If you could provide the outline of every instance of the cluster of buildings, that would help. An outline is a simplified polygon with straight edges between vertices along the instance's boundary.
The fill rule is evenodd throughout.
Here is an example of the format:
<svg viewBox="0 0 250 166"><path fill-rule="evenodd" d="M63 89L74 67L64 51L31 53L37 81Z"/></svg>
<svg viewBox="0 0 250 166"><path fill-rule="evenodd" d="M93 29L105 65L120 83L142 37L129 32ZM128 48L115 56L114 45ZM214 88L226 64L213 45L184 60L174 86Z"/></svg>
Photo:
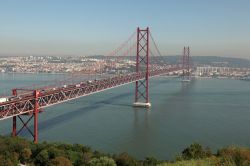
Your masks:
<svg viewBox="0 0 250 166"><path fill-rule="evenodd" d="M109 72L115 72L119 69L120 72L128 72L131 68L131 66L135 66L135 62L130 60L118 60L114 58L107 59L103 57L104 58L82 57L63 57L43 56L29 56L25 57L0 57L0 72L5 72L28 73L75 73L79 72L84 73Z"/></svg>
<svg viewBox="0 0 250 166"><path fill-rule="evenodd" d="M108 58L103 56L83 57L66 57L44 56L24 56L22 57L18 56L16 57L0 57L0 72L30 73L79 73L83 74L104 73L112 74L121 73L127 73L135 70L135 66L136 64L135 59L127 58L120 58L122 59L111 57ZM242 78L250 76L250 68L236 68L228 67L224 64L219 64L211 66L209 65L201 65L197 64L190 72L193 76L200 77L212 77L221 78L225 77L236 78ZM169 73L169 75L181 75L183 71L176 71L178 72ZM160 66L153 62L152 61L151 67L155 67L159 68ZM171 67L171 65L168 66Z"/></svg>
<svg viewBox="0 0 250 166"><path fill-rule="evenodd" d="M198 66L200 67L196 67L195 73L194 73L196 77L212 77L221 78L225 77L236 78L241 78L248 77L250 74L250 69L248 68L239 68L225 67L207 66Z"/></svg>

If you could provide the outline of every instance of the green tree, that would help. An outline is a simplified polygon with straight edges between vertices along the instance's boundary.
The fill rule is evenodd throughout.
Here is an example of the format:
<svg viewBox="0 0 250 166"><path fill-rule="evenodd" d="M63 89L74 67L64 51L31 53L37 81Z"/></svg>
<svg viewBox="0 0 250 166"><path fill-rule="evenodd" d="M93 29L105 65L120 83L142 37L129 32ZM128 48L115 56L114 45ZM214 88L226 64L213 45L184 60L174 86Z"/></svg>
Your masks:
<svg viewBox="0 0 250 166"><path fill-rule="evenodd" d="M51 160L51 165L56 166L72 166L72 164L70 160L64 157L60 156L58 157L57 157Z"/></svg>
<svg viewBox="0 0 250 166"><path fill-rule="evenodd" d="M50 158L55 158L59 156L63 156L64 155L64 151L60 149L59 149L56 147L52 146L47 149L49 157Z"/></svg>
<svg viewBox="0 0 250 166"><path fill-rule="evenodd" d="M45 150L40 151L40 152L35 158L35 160L36 164L43 165L48 165L49 161L49 156L47 150L43 149Z"/></svg>
<svg viewBox="0 0 250 166"><path fill-rule="evenodd" d="M183 159L189 160L190 159L199 159L210 156L211 154L210 148L209 150L208 147L205 151L202 146L200 144L196 143L195 143L193 144L192 144L188 147L182 151L182 155Z"/></svg>
<svg viewBox="0 0 250 166"><path fill-rule="evenodd" d="M88 164L92 157L92 153L88 152L84 153L80 156L80 158L73 164L76 165L88 165Z"/></svg>
<svg viewBox="0 0 250 166"><path fill-rule="evenodd" d="M4 156L0 155L0 166L14 166L14 165L11 160Z"/></svg>
<svg viewBox="0 0 250 166"><path fill-rule="evenodd" d="M111 158L105 157L101 157L99 158L94 158L89 161L89 166L116 166L116 165L115 161Z"/></svg>
<svg viewBox="0 0 250 166"><path fill-rule="evenodd" d="M29 162L30 158L32 154L31 149L29 148L25 148L21 151L20 158L21 163L23 163L23 164L27 162Z"/></svg>

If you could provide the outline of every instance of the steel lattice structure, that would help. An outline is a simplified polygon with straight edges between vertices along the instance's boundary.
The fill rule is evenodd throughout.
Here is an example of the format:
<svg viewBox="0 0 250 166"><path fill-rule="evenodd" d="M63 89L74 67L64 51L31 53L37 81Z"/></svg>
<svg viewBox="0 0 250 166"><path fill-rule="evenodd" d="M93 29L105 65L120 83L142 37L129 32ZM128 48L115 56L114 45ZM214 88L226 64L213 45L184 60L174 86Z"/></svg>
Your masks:
<svg viewBox="0 0 250 166"><path fill-rule="evenodd" d="M183 79L185 79L189 80L190 78L190 50L189 45L188 47L184 47L183 50L182 64L183 72Z"/></svg>
<svg viewBox="0 0 250 166"><path fill-rule="evenodd" d="M142 102L149 103L149 28L147 28L144 30L143 30L139 28L137 30L137 45L136 64L136 71L137 73L143 70L145 70L145 74L144 79L140 80L137 80L135 84L135 103L139 102L140 98L142 101Z"/></svg>

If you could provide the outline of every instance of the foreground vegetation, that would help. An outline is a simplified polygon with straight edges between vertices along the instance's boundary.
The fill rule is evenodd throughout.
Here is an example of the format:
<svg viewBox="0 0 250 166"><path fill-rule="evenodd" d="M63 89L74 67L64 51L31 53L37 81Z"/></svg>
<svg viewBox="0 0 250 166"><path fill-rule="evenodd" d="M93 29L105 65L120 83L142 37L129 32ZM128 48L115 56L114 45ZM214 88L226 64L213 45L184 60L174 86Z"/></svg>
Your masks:
<svg viewBox="0 0 250 166"><path fill-rule="evenodd" d="M22 138L4 137L0 136L0 166L8 166L24 164L24 165L57 166L72 166L70 165L79 166L116 166L114 165L123 166L152 166L156 165L165 166L208 166L212 165L225 166L246 166L250 165L250 149L244 148L230 147L219 150L216 154L212 154L208 148L204 148L200 145L195 143L184 149L182 153L176 157L175 161L160 161L152 157L147 157L143 160L137 160L126 153L123 153L116 155L105 154L97 151L94 151L89 147L77 144L70 145L70 144L53 143L48 143L44 142L39 144L35 144Z"/></svg>

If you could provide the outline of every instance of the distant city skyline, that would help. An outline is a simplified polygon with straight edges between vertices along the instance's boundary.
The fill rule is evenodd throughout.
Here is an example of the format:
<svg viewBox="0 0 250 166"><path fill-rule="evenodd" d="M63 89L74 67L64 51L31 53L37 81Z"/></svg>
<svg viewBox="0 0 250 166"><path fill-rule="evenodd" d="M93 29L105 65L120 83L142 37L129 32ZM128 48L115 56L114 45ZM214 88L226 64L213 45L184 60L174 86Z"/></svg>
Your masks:
<svg viewBox="0 0 250 166"><path fill-rule="evenodd" d="M157 0L153 1L147 0L140 0L136 1L130 0L125 1L113 0L106 1L90 0L83 1L79 0L72 1L68 0L45 0L41 1L25 0L20 1L16 0L0 1L0 18L1 22L0 31L0 56L7 55L52 55L56 56L71 55L71 56L104 55L116 48L134 32L138 26L142 28L149 27L153 35L156 40L163 55L177 55L181 54L183 46L190 46L192 56L221 56L241 58L246 58L250 59L250 0L188 0L171 1L169 0Z"/></svg>

